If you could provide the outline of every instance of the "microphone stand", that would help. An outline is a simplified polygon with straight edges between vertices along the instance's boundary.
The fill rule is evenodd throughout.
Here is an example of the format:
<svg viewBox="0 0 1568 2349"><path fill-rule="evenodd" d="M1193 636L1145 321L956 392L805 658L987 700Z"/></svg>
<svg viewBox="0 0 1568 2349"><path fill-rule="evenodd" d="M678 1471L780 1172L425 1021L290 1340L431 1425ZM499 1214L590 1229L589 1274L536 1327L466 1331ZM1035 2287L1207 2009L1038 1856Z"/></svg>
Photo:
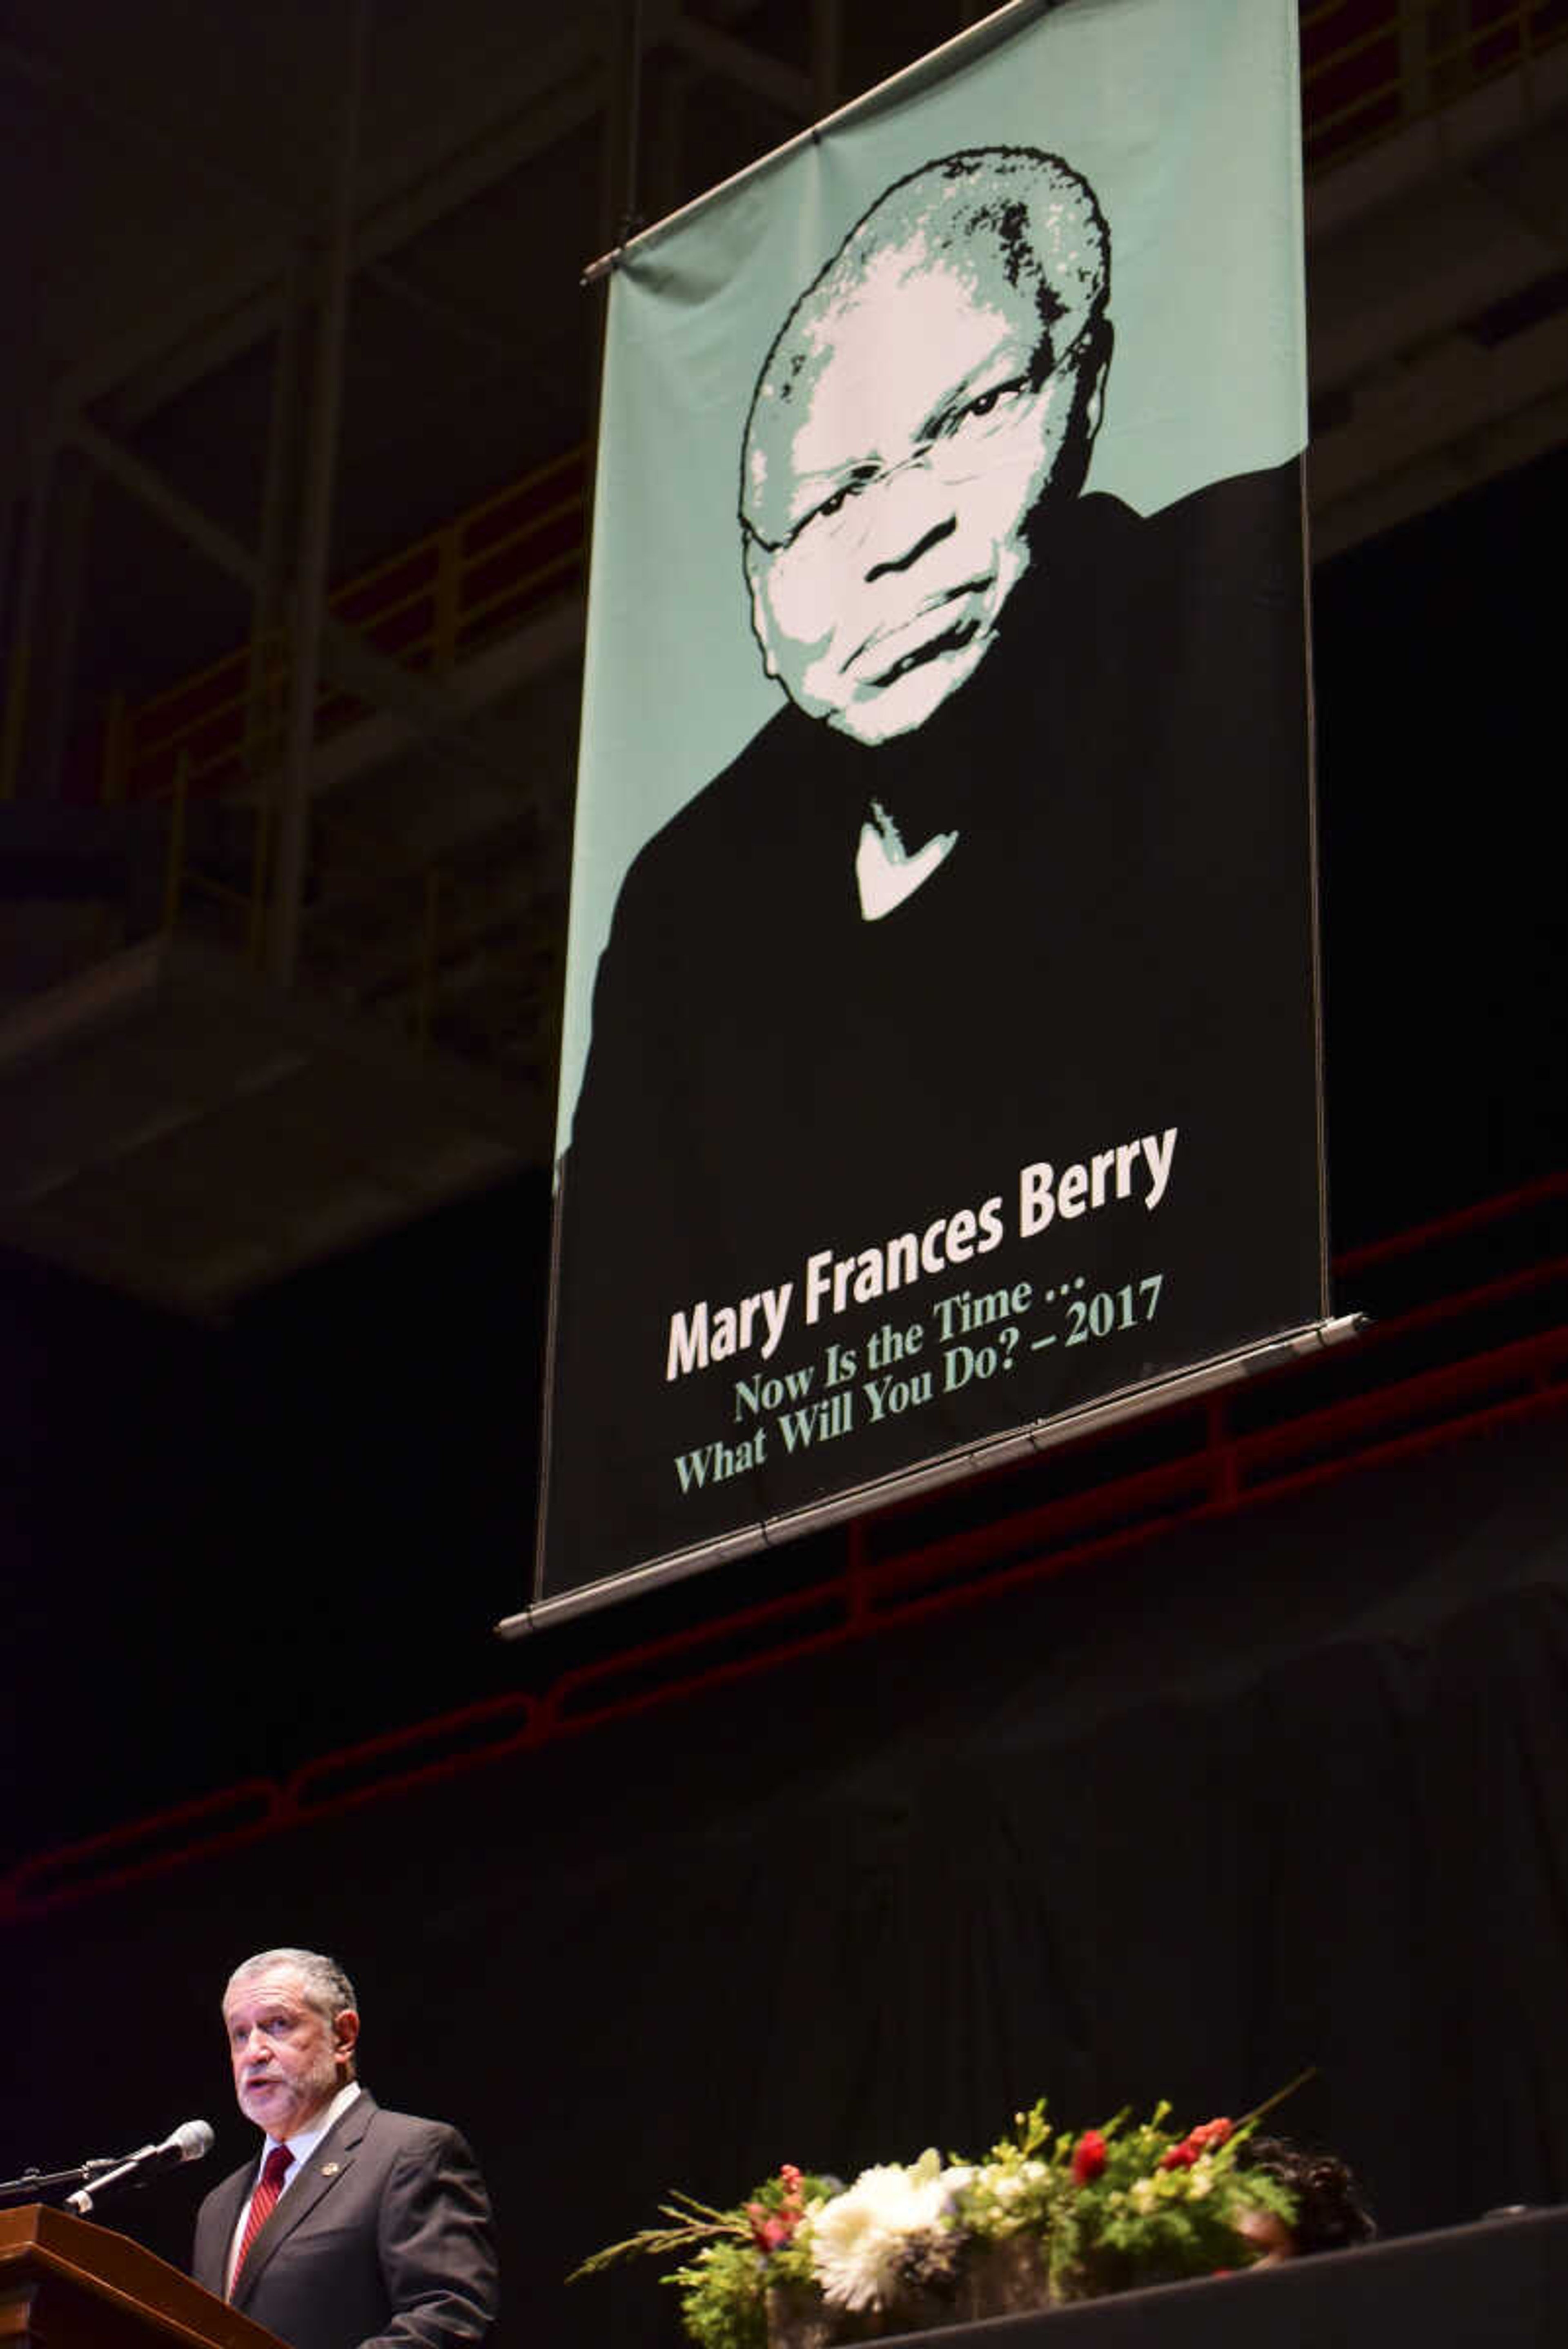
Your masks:
<svg viewBox="0 0 1568 2349"><path fill-rule="evenodd" d="M31 2201L58 2189L88 2185L106 2171L119 2167L121 2157L91 2158L76 2167L47 2173L31 2168L16 2178L0 2182L0 2203L16 2200Z"/></svg>

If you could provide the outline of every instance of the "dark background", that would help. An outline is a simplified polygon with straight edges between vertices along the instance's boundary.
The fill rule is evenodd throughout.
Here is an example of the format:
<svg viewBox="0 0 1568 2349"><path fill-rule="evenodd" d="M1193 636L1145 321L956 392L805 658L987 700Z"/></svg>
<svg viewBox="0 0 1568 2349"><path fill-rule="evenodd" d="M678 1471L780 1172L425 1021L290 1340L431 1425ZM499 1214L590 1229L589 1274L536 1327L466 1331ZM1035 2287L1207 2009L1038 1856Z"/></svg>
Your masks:
<svg viewBox="0 0 1568 2349"><path fill-rule="evenodd" d="M0 1261L0 1548L12 1605L0 1754L12 1788L4 1830L13 1857L254 1773L280 1776L307 1756L557 1669L561 1645L626 1638L624 1617L541 1653L495 1642L490 1627L524 1603L530 1585L549 1206L542 1172L270 1292L218 1330L189 1326L13 1258ZM1314 577L1332 1244L1340 1252L1568 1165L1568 1055L1561 854L1560 612L1550 582L1568 521L1568 452L1560 452L1324 566ZM789 1569L787 1554L732 1568L701 1587L704 1608L747 1598Z"/></svg>
<svg viewBox="0 0 1568 2349"><path fill-rule="evenodd" d="M5 2169L116 2150L203 2111L220 2127L219 2160L119 2204L114 2220L179 2259L198 2189L248 2149L221 2058L216 1999L236 1957L276 1939L325 1944L360 1980L366 2075L383 2101L457 2119L472 2133L497 2191L513 2343L670 2332L673 2308L646 2278L560 2288L577 2257L646 2220L672 2183L728 2201L785 2158L844 2169L937 2143L977 2150L1038 2092L1074 2123L1166 2094L1187 2114L1241 2109L1314 2062L1291 2125L1348 2153L1388 2230L1458 2222L1498 2203L1568 2197L1568 1586L1560 1414L1167 1539L923 1630L907 1630L10 1926L5 1935ZM543 1176L444 1215L248 1306L226 1330L192 1329L14 1260L0 1267L0 1544L9 1602L3 1738L9 1859L551 1673L649 1627L625 1612L504 1647L489 1628L527 1591L548 1218ZM1324 566L1315 579L1333 1236L1343 1251L1565 1164L1557 600L1547 593L1568 514L1568 457L1559 454ZM681 1607L732 1605L814 1568L805 1549L737 1565L686 1592Z"/></svg>

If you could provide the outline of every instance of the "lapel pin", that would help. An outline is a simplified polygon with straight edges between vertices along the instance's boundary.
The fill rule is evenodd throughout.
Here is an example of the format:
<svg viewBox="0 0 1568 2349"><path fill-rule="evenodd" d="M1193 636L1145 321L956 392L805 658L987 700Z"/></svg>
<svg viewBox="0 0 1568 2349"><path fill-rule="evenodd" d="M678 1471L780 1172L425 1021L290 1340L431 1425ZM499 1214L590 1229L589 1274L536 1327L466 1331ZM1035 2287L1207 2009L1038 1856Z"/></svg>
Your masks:
<svg viewBox="0 0 1568 2349"><path fill-rule="evenodd" d="M320 2173L324 2178L332 2178L338 2174L341 2165L336 2161L330 2161L321 2165Z"/></svg>

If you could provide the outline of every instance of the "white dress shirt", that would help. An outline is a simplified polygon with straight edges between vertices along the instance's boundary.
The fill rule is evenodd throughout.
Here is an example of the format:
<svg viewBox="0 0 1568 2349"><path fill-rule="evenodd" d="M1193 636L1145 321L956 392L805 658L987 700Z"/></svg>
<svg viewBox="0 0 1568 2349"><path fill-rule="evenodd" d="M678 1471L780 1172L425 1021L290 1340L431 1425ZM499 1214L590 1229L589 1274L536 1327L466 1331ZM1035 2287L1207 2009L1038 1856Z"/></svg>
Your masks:
<svg viewBox="0 0 1568 2349"><path fill-rule="evenodd" d="M265 2163L275 2142L286 2145L291 2156L291 2166L285 2178L279 2199L291 2189L317 2146L360 2093L358 2081L346 2082L313 2127L281 2141L265 2137L257 2159L252 2187L240 2209L231 2241L225 2276L225 2292L232 2292L235 2260Z"/></svg>

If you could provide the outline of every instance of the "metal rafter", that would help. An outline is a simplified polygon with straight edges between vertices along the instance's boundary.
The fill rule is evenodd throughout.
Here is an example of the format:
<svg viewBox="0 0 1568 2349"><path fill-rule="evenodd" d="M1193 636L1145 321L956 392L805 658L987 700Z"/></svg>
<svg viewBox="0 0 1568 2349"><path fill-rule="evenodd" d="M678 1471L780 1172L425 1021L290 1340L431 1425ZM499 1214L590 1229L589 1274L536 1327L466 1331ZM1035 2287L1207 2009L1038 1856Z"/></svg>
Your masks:
<svg viewBox="0 0 1568 2349"><path fill-rule="evenodd" d="M0 44L0 66L60 94L110 138L140 155L154 154L199 185L246 206L257 215L258 228L229 268L194 287L112 344L67 367L57 395L66 409L89 408L115 395L115 422L122 431L275 329L282 315L286 268L298 236L311 226L312 212L278 188L263 185L192 141L187 124L150 121L143 109L135 114L14 43ZM355 271L383 261L424 229L504 179L535 155L585 127L604 107L605 74L592 16L547 45L529 50L514 109L404 182L370 190L359 209L350 249ZM406 290L397 272L383 281L394 295Z"/></svg>
<svg viewBox="0 0 1568 2349"><path fill-rule="evenodd" d="M792 118L809 121L816 107L812 77L773 57L730 33L695 20L676 9L668 16L665 34L676 47L704 69L753 92Z"/></svg>
<svg viewBox="0 0 1568 2349"><path fill-rule="evenodd" d="M469 731L472 716L442 684L416 676L370 645L340 620L328 614L322 630L322 664L336 683L358 698L399 718L415 736L439 738L484 773L505 781L512 777L511 760L493 754ZM63 434L100 469L233 580L254 594L263 584L259 559L137 456L83 418L68 421Z"/></svg>

